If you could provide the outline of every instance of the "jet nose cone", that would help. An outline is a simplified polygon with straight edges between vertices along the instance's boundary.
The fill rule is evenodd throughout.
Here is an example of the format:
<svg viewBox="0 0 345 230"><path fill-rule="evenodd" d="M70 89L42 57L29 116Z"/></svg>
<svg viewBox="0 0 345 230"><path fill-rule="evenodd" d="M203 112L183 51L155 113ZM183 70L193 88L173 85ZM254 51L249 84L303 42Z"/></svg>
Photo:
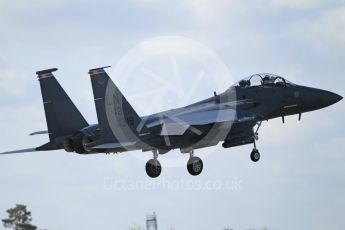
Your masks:
<svg viewBox="0 0 345 230"><path fill-rule="evenodd" d="M318 102L318 103L324 107L329 106L338 102L343 98L339 95L335 93L327 91L322 91L324 90L320 91L320 96Z"/></svg>
<svg viewBox="0 0 345 230"><path fill-rule="evenodd" d="M301 96L300 107L301 107L303 111L311 111L324 108L325 107L329 106L338 102L342 99L342 96L332 92L320 89L313 88L307 87L301 87L300 89L302 97Z"/></svg>
<svg viewBox="0 0 345 230"><path fill-rule="evenodd" d="M328 92L326 97L325 100L327 100L328 103L327 104L331 105L336 103L340 101L340 99L341 101L343 97L337 94L332 92Z"/></svg>
<svg viewBox="0 0 345 230"><path fill-rule="evenodd" d="M337 94L334 95L336 95L335 102L336 103L343 99L343 97Z"/></svg>

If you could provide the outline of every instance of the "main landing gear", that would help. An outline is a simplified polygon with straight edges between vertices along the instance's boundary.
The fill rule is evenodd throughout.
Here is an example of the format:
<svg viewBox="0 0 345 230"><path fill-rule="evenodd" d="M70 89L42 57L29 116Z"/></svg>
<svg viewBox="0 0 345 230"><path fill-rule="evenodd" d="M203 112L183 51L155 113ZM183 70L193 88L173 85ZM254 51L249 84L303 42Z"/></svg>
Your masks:
<svg viewBox="0 0 345 230"><path fill-rule="evenodd" d="M202 160L198 157L194 156L194 154L193 149L190 153L190 158L187 163L187 169L190 174L194 176L196 176L200 174L202 172L203 168L203 164Z"/></svg>
<svg viewBox="0 0 345 230"><path fill-rule="evenodd" d="M151 159L147 162L145 167L147 175L152 178L156 178L156 177L160 176L162 169L160 162L158 160L158 151L154 149L153 154L153 159ZM203 168L203 161L198 157L194 156L193 150L189 151L190 157L187 163L187 169L190 174L194 176L198 175L202 172Z"/></svg>
<svg viewBox="0 0 345 230"><path fill-rule="evenodd" d="M157 150L154 150L153 153L153 159L151 159L147 162L145 167L147 175L152 178L156 178L157 177L161 174L162 168L160 162L158 160L158 155Z"/></svg>
<svg viewBox="0 0 345 230"><path fill-rule="evenodd" d="M251 160L254 162L255 162L259 161L260 157L260 155L259 151L256 146L256 142L258 139L258 132L262 122L260 122L257 124L258 126L255 132L254 133L254 129L253 128L253 133L254 143L253 141L254 147L250 155Z"/></svg>

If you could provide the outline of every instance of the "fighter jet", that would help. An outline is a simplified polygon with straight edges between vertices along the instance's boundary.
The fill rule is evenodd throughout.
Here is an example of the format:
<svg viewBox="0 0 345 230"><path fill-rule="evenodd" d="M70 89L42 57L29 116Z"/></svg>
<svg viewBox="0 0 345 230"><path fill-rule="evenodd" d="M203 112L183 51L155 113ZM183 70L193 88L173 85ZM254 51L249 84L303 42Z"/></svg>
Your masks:
<svg viewBox="0 0 345 230"><path fill-rule="evenodd" d="M50 142L33 150L37 151L46 150L64 149L68 152L76 152L80 154L101 153L114 153L140 150L144 152L151 151L154 157L145 164L146 174L153 178L157 177L161 174L162 168L157 156L178 148L181 153L186 153L190 155L187 165L188 172L194 176L199 175L203 169L203 161L194 154L194 150L219 144L226 148L249 144L253 144L254 148L250 154L251 161L257 162L261 157L256 145L259 129L263 121L281 117L284 123L285 116L297 114L300 121L302 113L308 112L323 108L340 101L343 97L328 91L297 85L278 75L263 73L250 76L231 86L224 92L187 106L140 117L105 71L104 67L89 70L98 120L97 125L89 125L85 120L58 83L51 73L57 69L50 69L37 72L41 85ZM14 151L6 153L14 153L22 151Z"/></svg>
<svg viewBox="0 0 345 230"><path fill-rule="evenodd" d="M193 150L216 145L222 141L222 147L226 148L248 144L255 144L249 158L256 163L261 157L256 145L259 129L263 121L280 117L284 120L285 116L298 114L300 120L303 113L323 108L340 101L343 97L328 91L297 85L288 81L284 78L273 74L256 74L240 81L222 93L187 106L166 111L144 117L140 117L105 71L104 67L89 70L99 125L99 137L96 141L86 144L86 148L96 152L123 152L132 150L153 151L153 158L146 163L146 173L153 178L159 176L162 170L161 164L158 160L158 155L166 153L173 149L180 149L181 153L189 153L190 157L187 163L188 172L192 175L199 175L203 168L203 161L195 155Z"/></svg>

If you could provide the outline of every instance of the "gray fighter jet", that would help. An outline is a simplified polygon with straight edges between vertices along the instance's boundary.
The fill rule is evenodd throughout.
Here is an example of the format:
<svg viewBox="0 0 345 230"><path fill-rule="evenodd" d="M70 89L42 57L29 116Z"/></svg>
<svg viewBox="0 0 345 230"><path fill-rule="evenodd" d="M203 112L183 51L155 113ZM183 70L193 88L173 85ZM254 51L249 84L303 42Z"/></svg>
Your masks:
<svg viewBox="0 0 345 230"><path fill-rule="evenodd" d="M302 113L320 109L335 103L343 98L339 95L323 90L296 85L279 76L271 74L255 74L231 87L223 93L184 107L142 117L138 115L109 77L103 68L89 70L92 84L100 131L98 140L89 143L85 147L97 152L119 152L132 150L153 151L153 158L146 163L146 172L151 177L158 177L161 172L161 165L157 159L159 154L164 154L173 149L179 149L183 153L190 153L190 158L186 166L191 175L199 175L203 168L202 160L194 155L194 150L200 148L216 145L221 141L224 148L254 143L254 147L250 155L252 161L256 162L261 158L255 142L258 136L258 132L262 121L280 117L284 120L284 116L298 114L300 120Z"/></svg>
<svg viewBox="0 0 345 230"><path fill-rule="evenodd" d="M296 85L279 76L272 74L255 74L237 83L222 93L190 105L146 116L140 117L106 73L103 67L89 70L99 125L89 125L78 111L51 73L57 69L51 69L37 72L40 81L49 134L50 142L37 148L23 151L33 151L64 149L69 152L76 152L81 154L123 152L134 150L152 151L154 157L146 163L146 171L149 176L154 178L160 175L162 168L158 160L159 154L164 154L173 149L180 149L181 153L188 153L190 157L187 163L188 172L192 175L199 175L203 168L203 161L198 157L194 156L195 149L217 145L221 141L224 148L233 147L252 143L254 147L250 155L252 161L257 162L260 158L260 154L256 146L256 142L262 121L282 117L283 123L285 116L298 114L300 120L303 113L323 108L340 101L343 97L329 91ZM22 151L14 151L9 153L24 152Z"/></svg>

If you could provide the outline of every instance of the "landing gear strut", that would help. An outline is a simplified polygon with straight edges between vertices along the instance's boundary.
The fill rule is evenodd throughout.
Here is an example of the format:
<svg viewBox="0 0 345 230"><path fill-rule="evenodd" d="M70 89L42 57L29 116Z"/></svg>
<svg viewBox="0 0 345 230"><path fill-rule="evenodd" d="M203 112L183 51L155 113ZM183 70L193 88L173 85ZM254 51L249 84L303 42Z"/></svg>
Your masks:
<svg viewBox="0 0 345 230"><path fill-rule="evenodd" d="M254 146L254 147L250 155L251 160L254 162L255 162L259 161L260 157L260 155L259 151L256 146L256 142L258 139L258 132L262 122L261 121L257 123L258 126L255 132L254 133L254 128L253 130L254 144L253 142Z"/></svg>
<svg viewBox="0 0 345 230"><path fill-rule="evenodd" d="M161 174L162 168L160 162L158 160L158 155L157 150L154 150L153 153L153 159L151 159L147 162L145 167L147 175L152 178L156 178L157 177Z"/></svg>
<svg viewBox="0 0 345 230"><path fill-rule="evenodd" d="M203 168L203 164L202 160L198 157L194 156L193 149L190 153L190 158L187 163L187 169L190 174L194 176L196 176L200 174L202 172Z"/></svg>

